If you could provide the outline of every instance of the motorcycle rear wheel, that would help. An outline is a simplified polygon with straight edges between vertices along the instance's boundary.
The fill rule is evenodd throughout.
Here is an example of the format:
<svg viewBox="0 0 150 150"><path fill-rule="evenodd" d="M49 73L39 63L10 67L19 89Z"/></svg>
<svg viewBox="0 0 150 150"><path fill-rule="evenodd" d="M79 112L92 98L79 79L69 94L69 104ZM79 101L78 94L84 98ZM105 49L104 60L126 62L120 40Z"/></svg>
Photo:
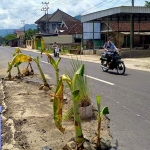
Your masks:
<svg viewBox="0 0 150 150"><path fill-rule="evenodd" d="M121 62L117 64L117 68L115 69L117 69L117 73L120 75L123 75L125 72L125 66L123 62Z"/></svg>
<svg viewBox="0 0 150 150"><path fill-rule="evenodd" d="M109 69L103 68L108 66L107 65L107 61L105 60L104 59L101 63L101 65L105 66L103 67L102 66L102 70L105 72L109 71L107 70Z"/></svg>

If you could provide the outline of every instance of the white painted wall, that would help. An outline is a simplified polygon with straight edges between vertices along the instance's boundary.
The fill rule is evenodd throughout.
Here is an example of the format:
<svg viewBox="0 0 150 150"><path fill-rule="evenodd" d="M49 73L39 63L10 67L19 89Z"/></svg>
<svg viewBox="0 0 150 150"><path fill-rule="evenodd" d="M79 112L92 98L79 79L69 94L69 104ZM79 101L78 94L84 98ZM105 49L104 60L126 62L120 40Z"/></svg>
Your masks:
<svg viewBox="0 0 150 150"><path fill-rule="evenodd" d="M73 35L57 35L59 36L54 36L48 37L44 36L46 37L43 37L45 45L46 44L51 44L55 42L58 43L73 43L74 41L73 37L71 36Z"/></svg>

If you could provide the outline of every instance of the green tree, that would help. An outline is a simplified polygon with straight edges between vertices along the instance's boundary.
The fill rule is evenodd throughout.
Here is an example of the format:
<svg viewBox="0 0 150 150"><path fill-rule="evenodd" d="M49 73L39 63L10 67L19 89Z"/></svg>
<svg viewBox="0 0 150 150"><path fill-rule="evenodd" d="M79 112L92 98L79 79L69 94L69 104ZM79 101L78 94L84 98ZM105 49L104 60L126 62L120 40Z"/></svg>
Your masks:
<svg viewBox="0 0 150 150"><path fill-rule="evenodd" d="M149 1L145 1L145 5L146 7L150 7L150 2Z"/></svg>
<svg viewBox="0 0 150 150"><path fill-rule="evenodd" d="M4 38L5 41L9 41L17 39L16 35L14 34L7 34Z"/></svg>
<svg viewBox="0 0 150 150"><path fill-rule="evenodd" d="M33 29L32 31L32 29L28 29L25 33L25 35L23 40L24 44L26 40L30 40L33 39L33 35L39 31L37 29Z"/></svg>
<svg viewBox="0 0 150 150"><path fill-rule="evenodd" d="M3 41L3 37L1 35L0 37L0 43L4 42Z"/></svg>

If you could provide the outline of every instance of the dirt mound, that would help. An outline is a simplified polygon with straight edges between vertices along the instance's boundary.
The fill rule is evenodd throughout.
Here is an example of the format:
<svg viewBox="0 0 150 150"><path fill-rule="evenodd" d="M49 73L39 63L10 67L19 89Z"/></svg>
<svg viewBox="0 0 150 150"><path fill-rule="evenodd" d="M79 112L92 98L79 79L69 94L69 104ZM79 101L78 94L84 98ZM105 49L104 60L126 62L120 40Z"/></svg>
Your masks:
<svg viewBox="0 0 150 150"><path fill-rule="evenodd" d="M11 149L16 150L20 150L24 149L29 150L40 150L43 146L48 146L52 148L52 150L60 150L74 135L74 128L72 120L64 121L63 124L66 128L65 134L62 134L55 126L53 118L53 102L50 101L50 95L51 91L47 92L38 90L40 84L37 82L33 82L29 76L23 80L8 81L4 81L4 85L5 97L3 104L6 106L3 112L3 129L2 133L3 145L3 150ZM82 125L83 133L86 138L91 139L94 135L97 129L97 121L96 117L93 117L82 121ZM102 121L102 130L101 132L102 136L111 140L112 138L109 131L109 119L104 117ZM64 104L67 105L67 102ZM67 106L64 107L67 108Z"/></svg>

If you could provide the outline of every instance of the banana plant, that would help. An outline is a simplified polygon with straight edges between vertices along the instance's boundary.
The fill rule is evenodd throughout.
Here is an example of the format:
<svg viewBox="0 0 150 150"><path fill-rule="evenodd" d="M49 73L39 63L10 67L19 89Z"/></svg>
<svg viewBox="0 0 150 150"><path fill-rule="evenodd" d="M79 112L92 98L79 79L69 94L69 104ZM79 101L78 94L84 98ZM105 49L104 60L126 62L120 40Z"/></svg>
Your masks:
<svg viewBox="0 0 150 150"><path fill-rule="evenodd" d="M59 70L58 65L61 59L60 57L59 59L55 61L52 57L52 56L47 53L45 53L47 56L49 60L49 61L54 68L55 69L56 77L56 81L58 85L59 81Z"/></svg>
<svg viewBox="0 0 150 150"><path fill-rule="evenodd" d="M84 64L82 64L79 68L74 74L73 78L71 80L69 76L65 74L61 76L55 92L54 99L53 107L54 113L54 120L57 128L58 128L63 134L65 130L66 129L62 127L62 110L63 92L63 82L67 82L67 83L69 86L72 94L73 106L74 118L75 134L75 138L77 143L81 146L82 146L84 140L82 131L80 115L79 114L79 89L76 89L76 82L79 76L83 76L84 72Z"/></svg>
<svg viewBox="0 0 150 150"><path fill-rule="evenodd" d="M17 55L18 54L22 53L20 49L21 48L16 48L13 54L12 53L13 57ZM17 67L18 72L18 76L20 76L21 72L20 71L19 66L21 63L22 62L19 62L13 66L16 67Z"/></svg>
<svg viewBox="0 0 150 150"><path fill-rule="evenodd" d="M20 64L18 63L28 62L32 61L32 58L28 55L26 55L21 53L19 54L14 56L11 62L8 63L8 67L7 71L9 74L10 75L11 75L11 71L13 66Z"/></svg>
<svg viewBox="0 0 150 150"><path fill-rule="evenodd" d="M100 147L100 143L101 139L100 136L101 122L102 116L106 114L109 114L109 110L108 107L104 107L101 111L100 109L101 103L101 96L99 95L97 95L96 98L98 110L98 132L97 137L98 135L97 140L97 142L96 147Z"/></svg>
<svg viewBox="0 0 150 150"><path fill-rule="evenodd" d="M44 85L44 86L49 87L49 85L42 70L39 62L39 57L35 58L33 58L33 59L36 63L42 78Z"/></svg>
<svg viewBox="0 0 150 150"><path fill-rule="evenodd" d="M30 63L33 59L35 61L37 65L43 80L44 84L44 86L49 87L49 84L48 84L43 72L42 71L42 70L39 63L39 57L35 58L32 58L31 56L24 54L20 53L20 54L15 55L10 63L9 61L8 63L8 67L7 72L9 73L8 76L9 80L11 77L11 71L13 66L18 66L19 63L28 62L29 63L27 67L30 65L31 69L31 72L33 72L33 70Z"/></svg>

